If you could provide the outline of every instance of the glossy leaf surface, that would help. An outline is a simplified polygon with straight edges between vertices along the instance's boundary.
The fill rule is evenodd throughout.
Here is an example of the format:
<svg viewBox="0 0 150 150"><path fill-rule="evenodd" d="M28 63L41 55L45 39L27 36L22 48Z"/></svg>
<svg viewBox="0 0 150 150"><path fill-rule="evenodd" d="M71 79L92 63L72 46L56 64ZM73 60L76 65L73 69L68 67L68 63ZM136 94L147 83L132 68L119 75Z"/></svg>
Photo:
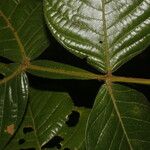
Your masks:
<svg viewBox="0 0 150 150"><path fill-rule="evenodd" d="M6 83L0 84L0 144L0 149L3 149L6 144L10 139L13 135L20 124L25 111L28 98L28 82L27 77L25 73L21 73L21 74L17 76L13 79L9 81Z"/></svg>
<svg viewBox="0 0 150 150"><path fill-rule="evenodd" d="M16 62L20 62L25 56L30 57L28 58L33 59L40 55L45 49L48 45L47 35L45 30L45 26L43 18L42 7L42 1L40 0L22 0L18 1L12 0L1 0L0 3L0 55L9 59Z"/></svg>
<svg viewBox="0 0 150 150"><path fill-rule="evenodd" d="M28 110L23 123L22 124L19 130L16 135L12 141L7 147L8 150L9 150L11 146L11 149L21 149L34 148L37 150L41 150L41 147L45 144L52 138L56 135L65 123L66 119L67 121L67 116L71 113L73 106L71 99L68 94L61 92L51 92L47 91L33 90L32 88L30 95L30 102L28 106ZM19 139L20 140L24 138L24 142L21 144L18 143Z"/></svg>
<svg viewBox="0 0 150 150"><path fill-rule="evenodd" d="M33 61L29 67L28 72L32 74L37 76L42 77L53 79L93 79L97 78L99 77L94 74L85 70L72 66L65 64L64 64L57 62L45 60L36 60L38 61Z"/></svg>
<svg viewBox="0 0 150 150"><path fill-rule="evenodd" d="M31 93L32 94L31 101L31 110L33 114L33 118L35 125L35 129L37 133L38 138L41 145L44 145L50 139L58 132L65 122L69 113L71 112L73 105L71 99L68 94L60 92L54 92L36 91L36 90Z"/></svg>
<svg viewBox="0 0 150 150"><path fill-rule="evenodd" d="M102 149L102 150L106 149L113 150L145 150L149 149L150 145L150 134L149 130L150 126L150 105L144 95L137 91L127 87L117 84L112 84L112 86L104 85L98 94L95 102L94 107L89 117L86 133L86 145L87 150L98 150Z"/></svg>
<svg viewBox="0 0 150 150"><path fill-rule="evenodd" d="M82 58L87 58L87 61L99 70L103 72L106 72L110 70L114 71L122 65L133 57L142 52L149 44L150 36L149 32L150 28L150 4L149 0L98 0L86 0L88 1L80 0L82 1L76 0L44 0L44 7L46 20L49 28L53 34L61 44L65 46L69 51Z"/></svg>
<svg viewBox="0 0 150 150"><path fill-rule="evenodd" d="M66 149L64 148L68 149L67 148L71 150L82 150L80 149L85 148L85 132L87 120L90 112L90 110L85 108L78 108L78 109L74 111L78 112L80 116L79 115L79 120L77 124L77 125L69 127L69 126L65 124L58 134L58 136L64 137L62 138L64 139L61 143L61 149Z"/></svg>
<svg viewBox="0 0 150 150"><path fill-rule="evenodd" d="M58 145L57 146L49 147L49 148L45 146L43 150L59 150L57 149L66 150L86 150L85 145L85 132L87 120L90 112L90 110L85 108L76 108L73 112L79 113L79 119L77 123L72 125L67 122L70 120L70 119L67 121L66 122L62 128L57 134L57 137L61 137L62 139Z"/></svg>

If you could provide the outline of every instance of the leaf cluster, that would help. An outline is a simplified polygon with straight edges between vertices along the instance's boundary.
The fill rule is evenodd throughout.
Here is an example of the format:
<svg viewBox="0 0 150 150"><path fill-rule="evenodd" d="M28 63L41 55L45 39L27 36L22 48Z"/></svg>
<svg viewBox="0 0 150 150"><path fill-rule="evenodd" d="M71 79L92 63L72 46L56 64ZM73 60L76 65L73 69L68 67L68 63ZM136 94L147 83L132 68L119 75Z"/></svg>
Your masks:
<svg viewBox="0 0 150 150"><path fill-rule="evenodd" d="M122 1L112 0L90 0L86 1L70 0L1 0L0 3L0 150L49 150L53 149L72 150L148 150L150 146L150 115L150 104L144 94L122 83L126 83L150 85L150 79L127 77L114 75L117 70L124 64L148 48L150 39L150 4L148 0L137 0L133 1L127 0ZM80 82L85 83L85 87L89 81L97 81L99 89L96 98L85 90L87 97L92 100L93 108L81 107L83 100L76 96L77 100L81 104L77 104L71 94L63 84L68 82L68 87L74 87L70 83ZM59 62L57 58L52 59L44 55L45 51L50 54L59 47L62 53L70 52L69 56L82 62L81 67L76 65ZM51 46L56 42L53 38L57 40L58 47ZM86 100L86 106L90 103Z"/></svg>

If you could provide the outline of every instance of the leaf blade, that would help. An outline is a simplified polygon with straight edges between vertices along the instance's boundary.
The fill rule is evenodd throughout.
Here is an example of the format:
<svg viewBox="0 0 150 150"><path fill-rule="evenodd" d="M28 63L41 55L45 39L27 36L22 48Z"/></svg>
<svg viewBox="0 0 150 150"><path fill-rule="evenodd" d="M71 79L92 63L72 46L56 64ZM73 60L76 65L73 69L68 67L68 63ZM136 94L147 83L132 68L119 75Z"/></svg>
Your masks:
<svg viewBox="0 0 150 150"><path fill-rule="evenodd" d="M63 45L72 53L82 58L86 57L88 62L89 63L100 71L104 72L115 71L122 65L138 54L142 52L149 44L149 38L150 40L149 31L150 18L149 15L149 3L147 0L133 1L121 1L113 0L108 2L104 0L98 1L91 1L93 0L87 2L74 0L66 2L62 1L56 1L44 0L44 6L45 16L48 26L50 30L58 41Z"/></svg>
<svg viewBox="0 0 150 150"><path fill-rule="evenodd" d="M28 81L25 73L23 73L11 80L6 83L0 85L0 108L1 106L0 115L0 138L1 143L0 148L3 149L6 144L14 134L21 122L26 108L28 97Z"/></svg>
<svg viewBox="0 0 150 150"><path fill-rule="evenodd" d="M79 119L79 121L77 125L72 127L70 127L66 125L62 128L58 134L58 135L63 137L64 139L61 143L62 149L68 148L71 149L84 149L85 147L85 132L87 120L88 117L90 112L90 109L82 108L78 108L73 111L77 111L80 114Z"/></svg>
<svg viewBox="0 0 150 150"><path fill-rule="evenodd" d="M96 101L94 105L94 107L89 118L86 137L87 141L86 145L88 150L92 149L92 145L96 149L118 149L129 149L133 150L139 148L144 150L145 149L149 147L150 134L147 131L150 125L150 116L149 118L148 114L150 111L150 106L145 97L141 93L134 90L121 85L113 84L111 88L112 88L113 94L113 99L108 88L106 85L102 88L97 96ZM114 106L114 100L115 101L115 105L117 106ZM135 142L135 139L139 139L137 140Z"/></svg>
<svg viewBox="0 0 150 150"><path fill-rule="evenodd" d="M6 57L7 58L15 62L20 62L27 57L31 59L33 59L40 55L45 49L48 45L49 43L47 39L47 35L45 30L45 26L43 18L42 9L42 2L40 1L34 1L24 0L18 1L16 4L16 1L12 1L6 0L8 1L1 1L0 4L0 30L0 38L1 36L0 47L1 47L0 56Z"/></svg>
<svg viewBox="0 0 150 150"><path fill-rule="evenodd" d="M46 146L48 142L54 138L55 137L60 137L65 140L60 142L62 148L70 148L74 149L77 148L81 149L85 146L84 142L82 145L82 141L83 143L85 139L85 127L86 123L89 113L90 109L80 108L74 108L72 101L66 92L57 92L43 91L35 89L31 89L30 102L28 109L27 114L26 114L22 124L15 136L9 144L7 145L6 150L13 149L23 149L34 148L38 150L45 149L57 149L56 145L52 146ZM76 126L70 127L65 123L69 120L68 116L73 112L71 111L76 111L80 113L79 123ZM78 140L72 141L73 138L78 138ZM28 132L25 132L25 129L28 129ZM78 131L76 132L74 134L74 131ZM70 135L72 135L71 139Z"/></svg>
<svg viewBox="0 0 150 150"><path fill-rule="evenodd" d="M41 147L49 141L61 128L67 119L67 117L70 113L72 109L73 105L71 100L69 96L64 92L54 92L31 89L30 96L30 102L28 106L28 110L24 120L21 126L21 127L12 141L12 142L5 148L9 150L11 146L13 149L19 148L17 149L26 148L34 148L38 150L41 150ZM25 142L21 144L18 144L18 139L25 139ZM31 130L27 133L23 131L28 128Z"/></svg>
<svg viewBox="0 0 150 150"><path fill-rule="evenodd" d="M27 71L32 74L40 77L44 77L52 79L88 79L98 79L102 78L103 79L104 77L97 75L93 73L80 68L79 68L65 64L57 62L45 60L35 60L37 61L33 61L29 66Z"/></svg>

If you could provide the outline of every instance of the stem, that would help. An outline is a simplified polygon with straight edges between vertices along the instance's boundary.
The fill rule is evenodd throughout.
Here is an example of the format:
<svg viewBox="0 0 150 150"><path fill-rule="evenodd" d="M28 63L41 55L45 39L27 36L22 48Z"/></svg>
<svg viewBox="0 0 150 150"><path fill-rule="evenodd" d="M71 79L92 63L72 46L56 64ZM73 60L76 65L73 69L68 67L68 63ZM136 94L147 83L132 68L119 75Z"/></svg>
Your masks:
<svg viewBox="0 0 150 150"><path fill-rule="evenodd" d="M85 73L81 72L72 71L61 69L57 69L46 67L34 65L28 64L28 67L27 65L25 69L23 65L22 65L15 71L10 75L1 80L0 79L0 84L6 83L7 82L12 79L23 71L26 71L27 69L31 70L29 69L33 70L46 72L60 74L68 76L73 76L79 78L81 78L89 80L95 80L104 81L108 81L108 80L113 83L114 82L130 83L141 84L150 85L150 79L137 78L129 77L114 76L100 75L89 72L83 72ZM67 77L66 78L67 80Z"/></svg>
<svg viewBox="0 0 150 150"><path fill-rule="evenodd" d="M46 67L34 65L29 64L28 69L39 71L47 72L51 73L55 73L64 75L68 75L72 76L79 77L86 79L96 80L103 81L110 80L112 82L119 82L130 83L143 84L150 85L150 79L134 78L128 77L112 76L108 76L108 77L105 75L100 75L88 72L86 73L85 71L84 73L82 72L71 71L62 69L57 69Z"/></svg>
<svg viewBox="0 0 150 150"><path fill-rule="evenodd" d="M20 74L22 70L21 66L17 68L16 71L15 71L10 75L6 77L1 80L0 81L0 85L5 83L9 81L15 77L19 74Z"/></svg>
<svg viewBox="0 0 150 150"><path fill-rule="evenodd" d="M128 83L132 83L141 84L150 85L150 79L137 78L127 77L113 76L110 78L111 82L119 82Z"/></svg>

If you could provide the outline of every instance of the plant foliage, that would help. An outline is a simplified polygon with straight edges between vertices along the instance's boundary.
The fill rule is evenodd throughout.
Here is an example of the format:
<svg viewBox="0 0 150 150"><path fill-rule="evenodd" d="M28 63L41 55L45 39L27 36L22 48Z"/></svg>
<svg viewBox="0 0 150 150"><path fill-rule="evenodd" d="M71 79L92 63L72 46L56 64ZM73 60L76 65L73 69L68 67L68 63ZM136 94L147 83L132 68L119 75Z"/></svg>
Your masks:
<svg viewBox="0 0 150 150"><path fill-rule="evenodd" d="M143 51L149 46L150 40L150 0L79 0L0 0L0 150L51 150L55 149L70 150L148 150L150 146L150 116L150 104L145 96L140 92L126 85L122 85L121 82L128 83L145 84L150 85L150 79L116 76L114 74L121 66ZM53 85L52 80L64 80L63 83L74 80L95 80L104 82L100 88L95 100L92 108L80 107L76 105L73 97L65 87L61 84L62 90L59 84ZM41 59L41 56L45 50L56 51L48 47L55 44L53 38L50 34L49 30L59 43L67 50L81 59L86 60L86 69L68 64L66 64L49 59ZM47 82L46 88L42 88L42 82L46 77L51 82ZM37 85L33 85L31 78L35 78ZM98 71L93 71L89 65L90 65ZM88 97L90 93L86 92ZM82 102L82 99L77 100Z"/></svg>

